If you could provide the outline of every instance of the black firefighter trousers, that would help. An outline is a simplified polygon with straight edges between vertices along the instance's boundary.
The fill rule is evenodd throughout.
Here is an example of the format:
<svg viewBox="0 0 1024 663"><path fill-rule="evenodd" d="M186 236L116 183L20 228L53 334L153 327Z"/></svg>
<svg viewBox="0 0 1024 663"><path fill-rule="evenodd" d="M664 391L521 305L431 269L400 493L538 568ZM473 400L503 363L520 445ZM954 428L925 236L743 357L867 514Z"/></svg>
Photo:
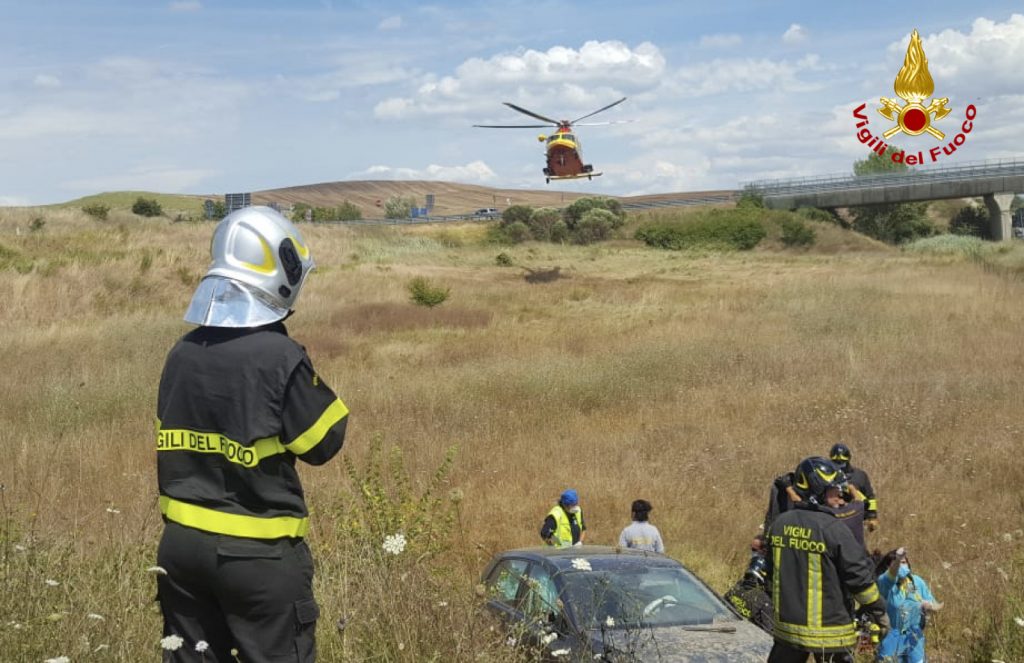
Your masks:
<svg viewBox="0 0 1024 663"><path fill-rule="evenodd" d="M178 650L163 652L165 662L236 663L231 649L237 650L237 659L245 663L309 663L315 660L315 626L320 612L312 594L313 562L309 548L303 540L289 538L270 540L248 539L214 534L167 522L158 550L157 563L167 572L158 576L158 598L164 618L164 636L177 635L185 641Z"/></svg>
<svg viewBox="0 0 1024 663"><path fill-rule="evenodd" d="M801 650L786 643L776 639L768 659L767 663L806 663L812 653ZM813 655L815 663L855 663L852 655L848 652L814 652Z"/></svg>

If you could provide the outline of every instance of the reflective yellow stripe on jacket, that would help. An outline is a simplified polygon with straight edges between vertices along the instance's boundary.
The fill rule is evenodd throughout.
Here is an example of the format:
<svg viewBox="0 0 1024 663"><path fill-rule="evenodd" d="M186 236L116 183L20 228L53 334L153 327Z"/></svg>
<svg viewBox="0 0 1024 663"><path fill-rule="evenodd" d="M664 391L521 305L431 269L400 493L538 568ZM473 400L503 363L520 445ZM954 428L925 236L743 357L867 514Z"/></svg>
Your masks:
<svg viewBox="0 0 1024 663"><path fill-rule="evenodd" d="M227 513L199 506L164 496L160 496L159 503L161 512L167 519L182 525L209 532L239 537L263 539L273 539L285 537L301 538L305 536L309 529L308 517L297 518L292 516L260 517Z"/></svg>
<svg viewBox="0 0 1024 663"><path fill-rule="evenodd" d="M331 405L327 407L316 422L294 440L283 447L295 455L301 455L309 451L323 440L330 428L347 416L349 412L348 407L338 398Z"/></svg>

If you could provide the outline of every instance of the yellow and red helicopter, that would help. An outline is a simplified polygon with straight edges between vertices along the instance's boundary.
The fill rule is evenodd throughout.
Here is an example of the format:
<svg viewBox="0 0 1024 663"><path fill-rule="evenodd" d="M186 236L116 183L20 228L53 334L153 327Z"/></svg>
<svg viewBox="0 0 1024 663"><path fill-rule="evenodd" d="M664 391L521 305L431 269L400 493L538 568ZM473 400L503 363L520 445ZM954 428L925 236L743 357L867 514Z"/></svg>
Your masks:
<svg viewBox="0 0 1024 663"><path fill-rule="evenodd" d="M547 124L513 125L472 125L481 128L545 128L549 126L556 126L555 132L549 135L539 135L538 140L546 144L547 165L543 170L547 184L552 180L591 178L602 175L602 172L593 172L593 165L583 163L580 141L572 131L574 126L595 126L621 123L624 120L603 122L580 123L580 121L607 110L625 101L626 96L604 107L573 120L555 120L508 102L503 104L517 111L544 122Z"/></svg>

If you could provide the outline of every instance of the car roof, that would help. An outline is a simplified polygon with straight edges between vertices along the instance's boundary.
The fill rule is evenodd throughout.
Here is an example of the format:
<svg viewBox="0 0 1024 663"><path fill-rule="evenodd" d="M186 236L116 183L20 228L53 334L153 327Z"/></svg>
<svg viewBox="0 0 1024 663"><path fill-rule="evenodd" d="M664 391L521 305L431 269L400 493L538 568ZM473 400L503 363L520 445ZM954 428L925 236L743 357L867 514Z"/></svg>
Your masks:
<svg viewBox="0 0 1024 663"><path fill-rule="evenodd" d="M584 546L562 547L548 546L514 549L498 553L493 560L512 557L540 562L545 561L559 568L572 567L572 561L578 558L585 558L590 561L598 561L612 563L641 563L646 566L682 567L681 562L657 553L613 546L583 545Z"/></svg>

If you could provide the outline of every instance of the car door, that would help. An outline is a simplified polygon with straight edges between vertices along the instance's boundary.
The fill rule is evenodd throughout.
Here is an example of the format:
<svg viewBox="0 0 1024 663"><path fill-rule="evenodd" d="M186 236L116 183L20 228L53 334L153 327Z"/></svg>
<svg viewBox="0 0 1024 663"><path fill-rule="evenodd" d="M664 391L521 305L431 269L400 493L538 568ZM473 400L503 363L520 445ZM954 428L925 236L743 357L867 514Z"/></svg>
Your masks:
<svg viewBox="0 0 1024 663"><path fill-rule="evenodd" d="M533 562L529 567L523 588L520 605L526 627L522 636L529 644L543 651L547 660L567 660L563 657L554 657L552 653L564 650L576 655L581 651L579 638L568 621L551 568L539 562Z"/></svg>

